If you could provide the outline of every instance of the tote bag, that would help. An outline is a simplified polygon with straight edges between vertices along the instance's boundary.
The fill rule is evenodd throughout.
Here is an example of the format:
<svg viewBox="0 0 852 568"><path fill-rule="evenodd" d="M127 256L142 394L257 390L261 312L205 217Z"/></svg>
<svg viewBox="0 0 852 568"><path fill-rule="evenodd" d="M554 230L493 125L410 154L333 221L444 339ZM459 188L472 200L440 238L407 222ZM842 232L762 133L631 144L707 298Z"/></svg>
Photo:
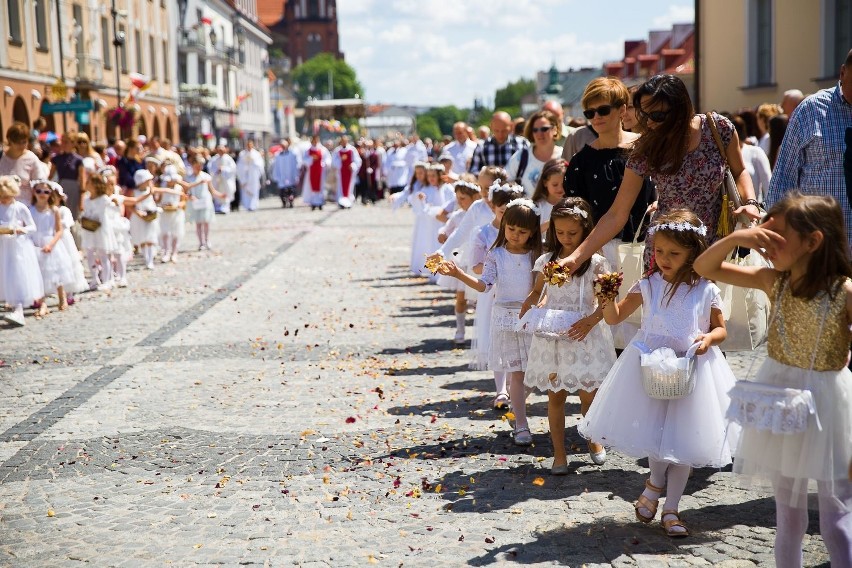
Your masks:
<svg viewBox="0 0 852 568"><path fill-rule="evenodd" d="M767 335L770 315L770 302L766 293L761 290L750 288L746 288L720 283L721 297L723 305L722 310L726 322L727 338L720 346L721 350L726 352L743 351L751 351L757 348ZM731 258L727 261L744 266L769 266L768 262L756 252L751 251L747 256Z"/></svg>

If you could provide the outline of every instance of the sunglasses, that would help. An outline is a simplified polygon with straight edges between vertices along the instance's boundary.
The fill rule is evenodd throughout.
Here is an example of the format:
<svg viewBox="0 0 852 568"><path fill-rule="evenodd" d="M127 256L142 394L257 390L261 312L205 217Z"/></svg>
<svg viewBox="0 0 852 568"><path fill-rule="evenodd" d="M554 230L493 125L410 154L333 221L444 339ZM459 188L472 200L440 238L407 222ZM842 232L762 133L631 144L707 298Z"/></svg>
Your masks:
<svg viewBox="0 0 852 568"><path fill-rule="evenodd" d="M641 117L646 120L650 120L656 123L660 123L664 122L669 114L670 110L662 111L655 111L647 112L637 107L636 109Z"/></svg>
<svg viewBox="0 0 852 568"><path fill-rule="evenodd" d="M596 113L601 117L608 116L611 112L614 106L607 104L606 105L602 105L596 108L592 108L584 110L583 114L585 118L590 120L593 119Z"/></svg>
<svg viewBox="0 0 852 568"><path fill-rule="evenodd" d="M47 190L37 189L32 192L35 194L46 195L50 195L52 192L52 190Z"/></svg>
<svg viewBox="0 0 852 568"><path fill-rule="evenodd" d="M543 126L541 127L535 127L530 130L534 133L545 133L551 130L552 126Z"/></svg>

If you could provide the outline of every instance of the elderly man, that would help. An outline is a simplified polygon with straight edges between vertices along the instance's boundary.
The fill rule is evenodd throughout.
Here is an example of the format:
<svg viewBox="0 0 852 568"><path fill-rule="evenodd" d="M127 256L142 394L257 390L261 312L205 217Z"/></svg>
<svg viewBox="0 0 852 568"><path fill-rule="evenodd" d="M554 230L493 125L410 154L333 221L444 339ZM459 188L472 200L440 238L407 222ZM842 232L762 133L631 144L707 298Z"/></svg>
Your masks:
<svg viewBox="0 0 852 568"><path fill-rule="evenodd" d="M463 122L458 122L453 125L453 136L454 140L445 146L441 153L450 155L453 159L452 172L458 174L464 173L468 171L468 164L472 158L477 145L469 137L467 124Z"/></svg>
<svg viewBox="0 0 852 568"><path fill-rule="evenodd" d="M491 134L475 149L469 168L470 173L478 174L484 166L495 166L504 167L513 153L522 148L529 148L529 142L522 137L516 137L513 133L513 124L511 116L507 112L499 111L492 115L490 126Z"/></svg>
<svg viewBox="0 0 852 568"><path fill-rule="evenodd" d="M259 151L255 148L253 140L249 139L245 149L240 152L237 162L236 174L240 185L240 204L248 211L253 211L257 209L259 205L260 192L265 171L264 161L262 156Z"/></svg>
<svg viewBox="0 0 852 568"><path fill-rule="evenodd" d="M780 105L784 114L790 117L795 109L804 99L804 95L800 89L792 89L784 92L782 101Z"/></svg>
<svg viewBox="0 0 852 568"><path fill-rule="evenodd" d="M219 145L216 149L216 154L209 160L207 171L212 177L214 186L217 191L225 196L224 199L215 199L215 212L218 214L228 214L230 211L230 205L233 200L236 193L236 164L225 145Z"/></svg>
<svg viewBox="0 0 852 568"><path fill-rule="evenodd" d="M847 236L852 247L852 160L852 49L840 69L840 78L838 84L831 88L821 90L805 99L791 116L772 175L767 196L767 206L772 206L791 190L797 189L805 193L831 196L839 202L844 213Z"/></svg>

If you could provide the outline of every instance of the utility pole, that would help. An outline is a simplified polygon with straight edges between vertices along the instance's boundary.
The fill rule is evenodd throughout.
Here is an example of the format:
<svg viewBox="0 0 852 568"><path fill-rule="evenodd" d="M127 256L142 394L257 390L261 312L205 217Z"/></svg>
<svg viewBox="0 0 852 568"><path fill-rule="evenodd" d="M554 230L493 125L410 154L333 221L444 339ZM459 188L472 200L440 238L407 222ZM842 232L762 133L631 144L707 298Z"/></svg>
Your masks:
<svg viewBox="0 0 852 568"><path fill-rule="evenodd" d="M58 35L59 39L58 46L60 61L60 80L63 85L65 85L64 55L63 40L62 13L62 9L60 4L60 0L56 0L57 17ZM63 119L63 128L64 132L68 132L67 114L63 111L62 115ZM66 98L67 94L62 97Z"/></svg>
<svg viewBox="0 0 852 568"><path fill-rule="evenodd" d="M125 39L123 34L119 35L117 20L118 20L118 12L116 8L116 0L111 0L111 12L113 27L113 43L115 54L116 86L117 106L118 107L122 105L120 78L121 72L120 68L121 62L119 54L120 47L124 45Z"/></svg>

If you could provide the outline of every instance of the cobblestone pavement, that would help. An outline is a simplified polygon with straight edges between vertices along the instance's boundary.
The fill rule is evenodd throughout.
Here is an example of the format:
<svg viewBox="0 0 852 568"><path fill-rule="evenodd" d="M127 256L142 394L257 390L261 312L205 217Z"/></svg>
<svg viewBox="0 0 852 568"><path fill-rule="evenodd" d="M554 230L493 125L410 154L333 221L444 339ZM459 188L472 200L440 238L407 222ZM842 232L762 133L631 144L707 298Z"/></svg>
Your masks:
<svg viewBox="0 0 852 568"><path fill-rule="evenodd" d="M693 536L676 542L664 536L658 523L646 527L634 521L632 505L648 472L645 465L613 453L603 468L592 465L574 428L568 432L573 449L568 477L551 477L545 396L529 398L535 446L524 452L510 443L508 423L490 408L492 382L486 373L467 370L467 352L451 347L454 319L449 295L407 274L411 214L378 207L339 211L280 210L268 199L260 212L217 218L212 230L214 252L184 252L178 264L131 272L131 288L82 296L77 306L20 329L0 328L0 565L17 567L88 566L462 566L466 565L771 566L774 513L772 497L741 488L727 471L695 470L681 505ZM814 513L805 545L808 566L828 562ZM569 426L578 421L579 400L569 398ZM741 373L754 358L731 358ZM188 233L185 248L194 250L194 237Z"/></svg>

